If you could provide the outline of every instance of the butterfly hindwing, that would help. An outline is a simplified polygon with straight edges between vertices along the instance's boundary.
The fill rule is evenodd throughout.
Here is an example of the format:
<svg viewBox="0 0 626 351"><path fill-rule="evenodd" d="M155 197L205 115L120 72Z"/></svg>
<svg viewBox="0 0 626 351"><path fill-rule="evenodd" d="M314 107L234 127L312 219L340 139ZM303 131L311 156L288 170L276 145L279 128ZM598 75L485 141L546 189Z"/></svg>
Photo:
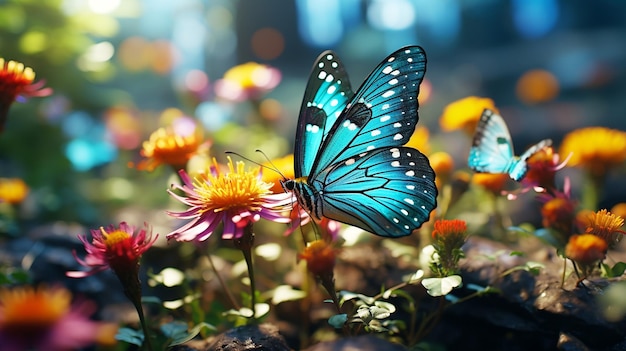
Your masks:
<svg viewBox="0 0 626 351"><path fill-rule="evenodd" d="M501 116L493 111L485 109L480 119L475 132L468 158L468 164L470 168L480 173L508 173L513 180L518 181L524 177L527 171L526 161L534 154L544 148L551 145L551 140L547 139L540 142L532 146L523 153L521 157L516 157L514 153L513 145L507 125Z"/></svg>
<svg viewBox="0 0 626 351"><path fill-rule="evenodd" d="M322 201L322 216L356 226L381 236L396 237L408 235L429 218L429 214L436 204L437 190L434 184L435 175L426 157L417 150L405 147L387 147L360 154L334 165L319 175L309 184L316 190Z"/></svg>
<svg viewBox="0 0 626 351"><path fill-rule="evenodd" d="M403 145L408 141L412 134L418 121L418 100L419 86L424 76L426 68L426 57L423 49L417 46L411 46L400 49L389 56L374 69L339 116L323 141L311 169L309 176L315 176L316 172L321 172L336 161L346 159L358 154L378 148Z"/></svg>
<svg viewBox="0 0 626 351"><path fill-rule="evenodd" d="M294 153L295 161L295 176L299 177L309 174L321 144L338 117L354 94L351 88L347 73L342 63L333 51L325 51L317 59L313 67L308 81L300 111L296 136Z"/></svg>

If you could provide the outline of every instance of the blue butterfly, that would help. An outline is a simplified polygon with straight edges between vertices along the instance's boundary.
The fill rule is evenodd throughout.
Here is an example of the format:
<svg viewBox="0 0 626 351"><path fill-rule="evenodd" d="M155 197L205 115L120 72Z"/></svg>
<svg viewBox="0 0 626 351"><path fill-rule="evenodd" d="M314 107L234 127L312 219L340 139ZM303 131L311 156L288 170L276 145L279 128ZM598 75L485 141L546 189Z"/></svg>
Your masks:
<svg viewBox="0 0 626 351"><path fill-rule="evenodd" d="M284 181L285 190L294 192L299 203L315 220L324 217L355 226L384 237L398 237L408 235L429 219L430 212L436 207L437 190L434 181L435 175L426 157L416 149L402 146L409 140L418 121L418 91L427 66L424 50L417 46L409 46L396 51L379 64L356 92L352 91L345 68L334 52L328 51L321 54L315 62L305 92L300 112L295 142L294 159L295 179Z"/></svg>
<svg viewBox="0 0 626 351"><path fill-rule="evenodd" d="M520 181L525 175L528 169L526 161L533 155L542 149L552 145L552 140L546 139L541 141L527 149L521 156L517 157L514 153L512 140L506 124L501 116L488 109L485 109L477 125L468 159L468 164L470 168L479 173L508 173L511 178L516 181Z"/></svg>

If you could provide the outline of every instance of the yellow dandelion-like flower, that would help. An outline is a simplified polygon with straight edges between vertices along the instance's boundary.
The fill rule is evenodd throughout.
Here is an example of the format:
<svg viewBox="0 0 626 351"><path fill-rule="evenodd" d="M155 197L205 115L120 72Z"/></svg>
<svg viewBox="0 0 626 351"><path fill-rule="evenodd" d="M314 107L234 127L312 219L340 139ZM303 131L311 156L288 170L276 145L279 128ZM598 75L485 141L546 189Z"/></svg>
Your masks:
<svg viewBox="0 0 626 351"><path fill-rule="evenodd" d="M599 211L590 213L588 219L588 225L585 232L599 236L607 242L610 247L614 247L622 238L623 234L626 234L621 228L624 224L624 219L621 217L609 212L605 209Z"/></svg>
<svg viewBox="0 0 626 351"><path fill-rule="evenodd" d="M483 98L474 96L470 96L456 101L449 104L445 107L442 115L439 120L442 130L445 131L464 130L469 136L473 135L477 124L484 110L489 109L497 113L499 113L493 100L488 98Z"/></svg>
<svg viewBox="0 0 626 351"><path fill-rule="evenodd" d="M177 170L185 168L189 159L197 153L202 143L202 136L194 124L193 128L187 128L182 132L177 130L173 127L160 128L151 134L149 140L143 143L143 147L139 154L145 158L134 167L140 170L152 171L160 165L168 165Z"/></svg>
<svg viewBox="0 0 626 351"><path fill-rule="evenodd" d="M611 167L623 163L626 159L626 132L618 130L601 127L589 127L575 130L567 134L563 140L560 149L559 154L564 156L571 155L567 166L578 166L586 168L594 175L603 175Z"/></svg>

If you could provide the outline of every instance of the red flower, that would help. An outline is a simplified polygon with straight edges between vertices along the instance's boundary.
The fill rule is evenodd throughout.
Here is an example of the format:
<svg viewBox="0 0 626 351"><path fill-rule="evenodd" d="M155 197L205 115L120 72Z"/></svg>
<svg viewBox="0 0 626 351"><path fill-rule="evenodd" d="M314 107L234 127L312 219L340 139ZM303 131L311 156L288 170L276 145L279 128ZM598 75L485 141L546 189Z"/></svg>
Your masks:
<svg viewBox="0 0 626 351"><path fill-rule="evenodd" d="M135 233L135 227L129 225L125 222L121 222L118 229L111 225L105 229L102 227L98 230L92 230L93 243L89 243L86 236L78 236L83 243L87 252L87 256L84 260L80 259L74 251L74 256L80 264L91 269L90 271L85 271L67 272L66 276L78 278L92 275L110 268L119 276L121 274L126 275L130 272L135 271L136 273L140 257L152 246L159 235L152 237L152 230L145 224L144 228Z"/></svg>
<svg viewBox="0 0 626 351"><path fill-rule="evenodd" d="M323 240L317 240L312 242L305 248L303 252L298 255L299 258L307 261L307 268L314 276L319 277L328 276L328 275L332 276L336 258L337 250L331 246L331 244Z"/></svg>
<svg viewBox="0 0 626 351"><path fill-rule="evenodd" d="M50 95L52 92L52 88L42 88L46 82L42 81L33 84L35 73L30 67L25 67L24 64L14 61L5 62L4 58L0 58L0 133L3 130L11 104L15 101L24 101L30 97L38 97Z"/></svg>

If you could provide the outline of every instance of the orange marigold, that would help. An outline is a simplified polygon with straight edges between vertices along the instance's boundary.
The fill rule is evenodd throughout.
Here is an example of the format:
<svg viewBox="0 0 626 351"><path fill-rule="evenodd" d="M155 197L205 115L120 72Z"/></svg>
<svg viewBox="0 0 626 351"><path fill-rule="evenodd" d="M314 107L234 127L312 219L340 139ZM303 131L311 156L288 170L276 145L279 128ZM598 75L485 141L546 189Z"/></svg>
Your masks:
<svg viewBox="0 0 626 351"><path fill-rule="evenodd" d="M624 234L626 234L621 228L624 224L624 219L621 217L609 212L605 209L599 211L590 213L588 219L588 224L585 230L586 233L590 233L598 236L605 240L608 243L609 247L614 247L621 239Z"/></svg>
<svg viewBox="0 0 626 351"><path fill-rule="evenodd" d="M443 131L452 131L461 129L471 136L473 135L477 124L484 110L487 109L493 110L495 113L499 113L492 99L473 96L471 96L453 102L447 105L444 109L443 113L440 118L440 125Z"/></svg>
<svg viewBox="0 0 626 351"><path fill-rule="evenodd" d="M592 266L605 258L608 246L605 240L593 234L580 234L571 236L565 250L565 255L580 265L585 266Z"/></svg>
<svg viewBox="0 0 626 351"><path fill-rule="evenodd" d="M626 132L621 131L604 127L588 127L575 130L567 134L563 140L559 153L562 155L571 155L567 166L579 166L587 169L596 175L603 175L611 167L623 163L626 159Z"/></svg>
<svg viewBox="0 0 626 351"><path fill-rule="evenodd" d="M475 173L472 177L472 183L476 184L495 194L500 194L504 188L509 179L509 175L505 173L501 174L481 173Z"/></svg>
<svg viewBox="0 0 626 351"><path fill-rule="evenodd" d="M299 259L304 259L307 263L307 269L315 276L321 277L324 276L332 275L335 264L337 252L337 249L331 246L331 244L323 240L317 240L312 242L305 248L303 252L298 255Z"/></svg>

